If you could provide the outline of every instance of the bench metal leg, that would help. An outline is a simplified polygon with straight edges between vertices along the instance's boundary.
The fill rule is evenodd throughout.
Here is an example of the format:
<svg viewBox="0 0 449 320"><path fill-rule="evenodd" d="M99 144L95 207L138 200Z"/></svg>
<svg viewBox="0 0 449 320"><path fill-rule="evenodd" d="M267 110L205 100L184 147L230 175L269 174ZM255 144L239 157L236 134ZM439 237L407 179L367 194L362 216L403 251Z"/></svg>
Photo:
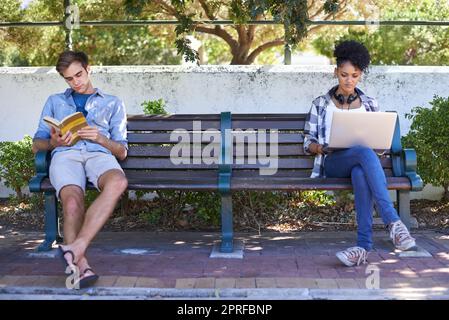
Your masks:
<svg viewBox="0 0 449 320"><path fill-rule="evenodd" d="M398 212L402 221L406 226L409 229L409 231L412 225L410 209L410 191L403 190L399 190L398 189L397 194Z"/></svg>
<svg viewBox="0 0 449 320"><path fill-rule="evenodd" d="M232 197L230 193L226 195L222 195L221 200L221 213L222 233L220 251L224 253L229 253L233 252L233 224L232 201Z"/></svg>
<svg viewBox="0 0 449 320"><path fill-rule="evenodd" d="M52 249L53 242L57 240L61 241L61 238L58 233L58 210L57 206L58 204L56 196L54 192L45 192L45 239L43 243L37 247L37 251L48 251Z"/></svg>

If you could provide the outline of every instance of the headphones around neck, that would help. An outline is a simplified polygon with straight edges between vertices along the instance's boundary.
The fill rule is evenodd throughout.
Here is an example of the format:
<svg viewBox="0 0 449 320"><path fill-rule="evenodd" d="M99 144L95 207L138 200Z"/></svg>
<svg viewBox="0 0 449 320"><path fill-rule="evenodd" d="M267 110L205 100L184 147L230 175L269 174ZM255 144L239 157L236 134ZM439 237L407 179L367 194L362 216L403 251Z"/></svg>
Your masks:
<svg viewBox="0 0 449 320"><path fill-rule="evenodd" d="M337 86L333 91L333 97L342 105L346 104L345 103L345 98L342 94L338 94L336 93L338 88ZM349 95L346 101L348 105L355 101L358 97L358 93L356 91L354 95Z"/></svg>

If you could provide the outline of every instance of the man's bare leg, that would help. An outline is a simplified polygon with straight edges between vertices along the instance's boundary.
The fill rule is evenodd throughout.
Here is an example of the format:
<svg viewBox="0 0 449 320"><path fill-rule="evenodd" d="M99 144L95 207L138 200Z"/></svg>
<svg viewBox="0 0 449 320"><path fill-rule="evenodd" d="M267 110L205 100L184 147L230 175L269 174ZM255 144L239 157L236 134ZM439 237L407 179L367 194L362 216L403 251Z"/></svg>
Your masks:
<svg viewBox="0 0 449 320"><path fill-rule="evenodd" d="M71 250L75 256L75 263L80 262L87 265L87 258L85 261L85 252L91 241L103 226L112 213L118 200L127 187L127 180L123 173L119 170L114 169L106 172L100 177L98 183L100 190L102 190L100 194L88 209L86 212L83 225L74 242L63 247L64 250ZM82 268L80 265L81 272L83 272Z"/></svg>
<svg viewBox="0 0 449 320"><path fill-rule="evenodd" d="M83 223L84 217L84 193L82 189L78 186L74 185L68 185L61 189L59 194L63 208L64 220L63 229L63 233L65 244L70 244L74 242L77 236L81 229Z"/></svg>

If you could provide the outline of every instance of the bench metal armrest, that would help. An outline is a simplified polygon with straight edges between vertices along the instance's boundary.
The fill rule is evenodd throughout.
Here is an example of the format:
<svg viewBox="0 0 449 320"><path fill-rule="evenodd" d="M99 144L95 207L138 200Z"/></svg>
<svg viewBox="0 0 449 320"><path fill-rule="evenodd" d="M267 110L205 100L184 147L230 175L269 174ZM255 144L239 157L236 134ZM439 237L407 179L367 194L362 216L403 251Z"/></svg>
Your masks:
<svg viewBox="0 0 449 320"><path fill-rule="evenodd" d="M48 175L51 157L51 152L49 151L38 151L35 156L35 158L36 176L31 179L29 183L29 186L30 192L40 192L41 190L41 183Z"/></svg>
<svg viewBox="0 0 449 320"><path fill-rule="evenodd" d="M413 149L404 149L402 155L403 167L403 171L404 175L408 177L411 183L412 189L410 190L415 191L419 191L423 189L423 182L421 178L417 173L416 168L417 170L417 158L416 151Z"/></svg>
<svg viewBox="0 0 449 320"><path fill-rule="evenodd" d="M418 191L422 190L423 186L423 182L419 175L418 175L416 171L417 165L417 158L416 153L414 149L404 149L402 148L399 122L399 118L397 117L391 149L392 167L393 171L393 175L397 177L408 177L410 181L412 191Z"/></svg>

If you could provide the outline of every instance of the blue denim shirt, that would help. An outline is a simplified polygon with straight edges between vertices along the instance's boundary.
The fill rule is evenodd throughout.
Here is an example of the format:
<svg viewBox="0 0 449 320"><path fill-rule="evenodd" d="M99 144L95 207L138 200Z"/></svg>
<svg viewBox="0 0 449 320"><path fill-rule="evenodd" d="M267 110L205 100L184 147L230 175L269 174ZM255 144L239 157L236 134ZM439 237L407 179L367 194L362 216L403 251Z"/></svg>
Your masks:
<svg viewBox="0 0 449 320"><path fill-rule="evenodd" d="M106 94L95 88L95 93L90 96L86 103L85 109L88 113L86 119L89 126L97 127L100 133L112 140L122 144L127 148L127 133L125 105L118 97ZM38 128L33 139L50 139L50 127L43 121L43 117L48 116L52 117L60 121L65 117L76 112L76 106L74 102L72 94L73 90L69 88L63 93L55 94L50 96L46 102L40 117ZM80 150L82 149L93 152L98 151L111 154L110 150L97 143L87 140L81 140L71 147L63 146L55 148L52 152L52 156L57 152L74 149Z"/></svg>

